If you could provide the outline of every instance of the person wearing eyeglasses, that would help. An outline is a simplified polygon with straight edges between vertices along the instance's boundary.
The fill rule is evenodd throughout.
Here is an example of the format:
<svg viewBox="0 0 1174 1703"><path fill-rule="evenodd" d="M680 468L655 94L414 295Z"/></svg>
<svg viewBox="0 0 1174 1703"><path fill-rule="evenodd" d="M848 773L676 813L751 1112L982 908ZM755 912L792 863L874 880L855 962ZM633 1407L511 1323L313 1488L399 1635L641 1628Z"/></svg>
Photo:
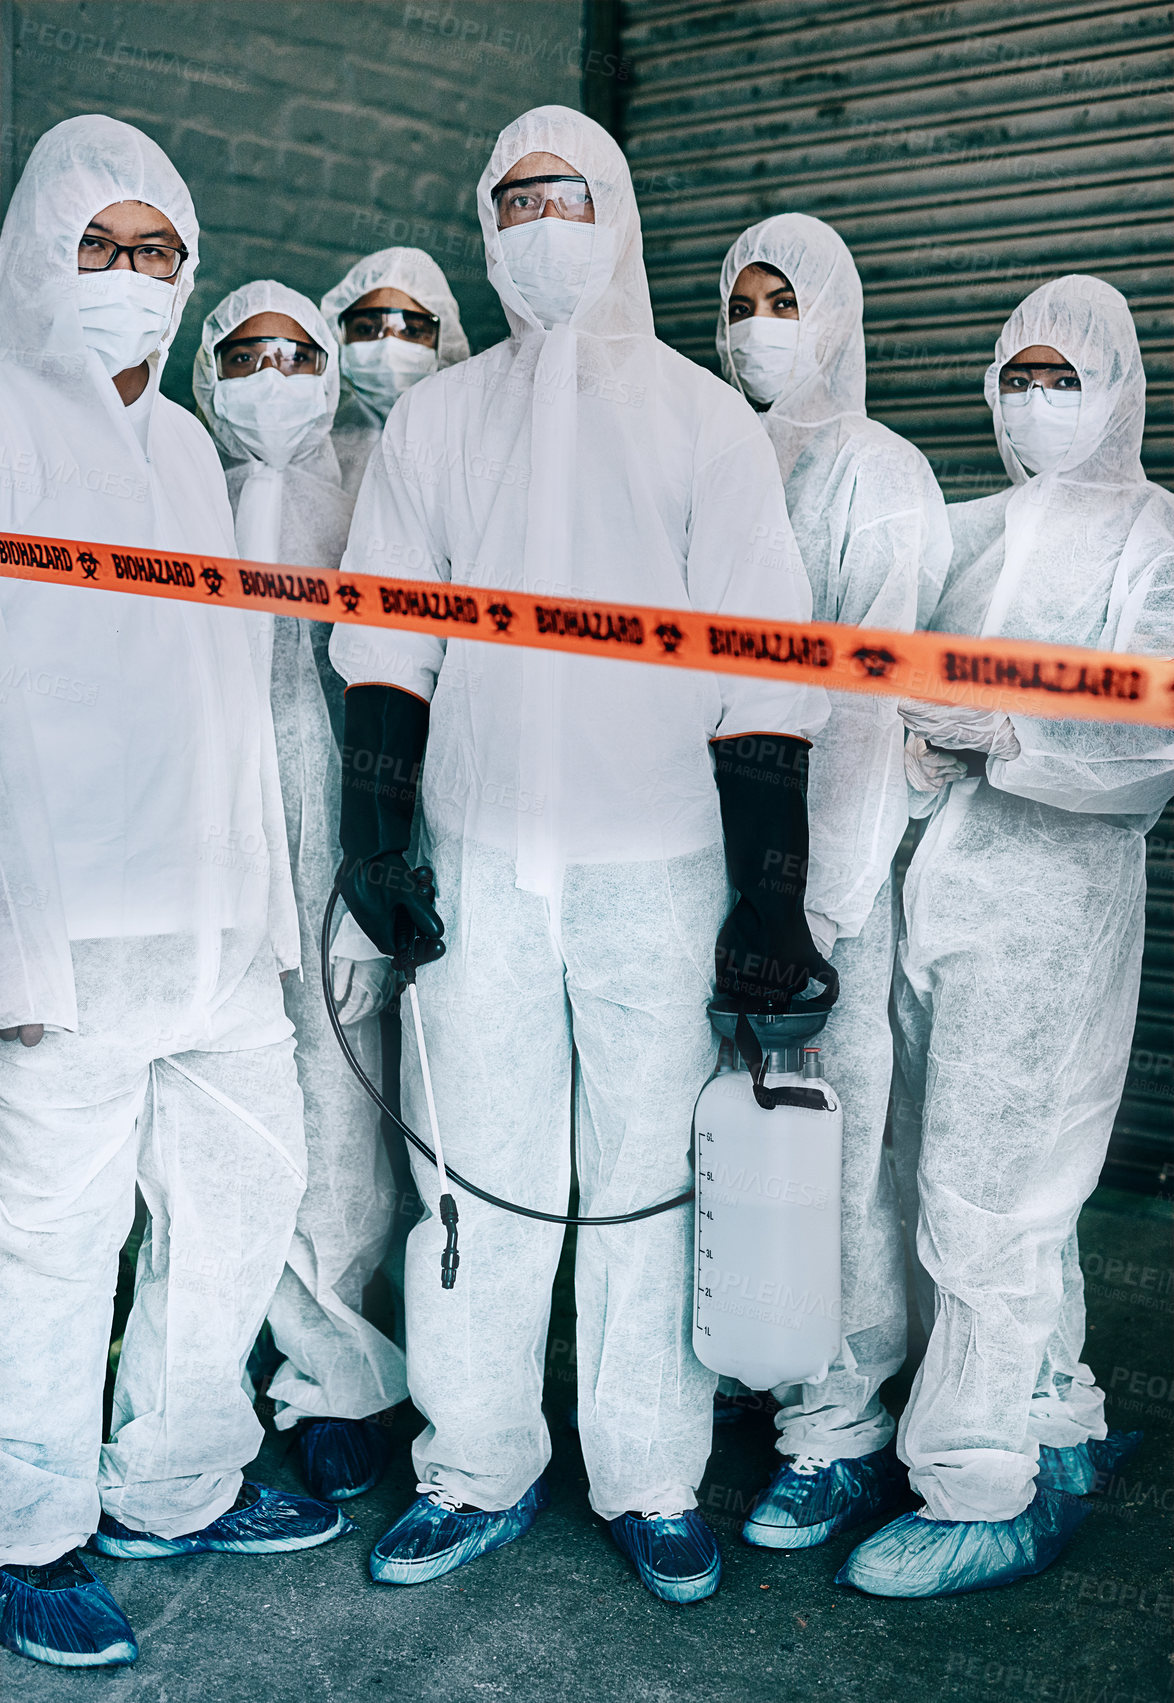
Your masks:
<svg viewBox="0 0 1174 1703"><path fill-rule="evenodd" d="M392 247L364 257L322 298L321 309L339 345L343 392L333 435L345 488L356 494L372 449L396 400L423 378L468 359L469 349L455 300L440 266L422 249Z"/></svg>
<svg viewBox="0 0 1174 1703"><path fill-rule="evenodd" d="M1099 699L1107 719L1047 719L983 706L984 671L956 705L901 703L907 727L958 765L932 789L929 819L906 876L894 992L896 1044L893 1146L914 1209L929 1342L898 1431L898 1450L923 1506L878 1530L849 1556L838 1578L876 1596L926 1597L1006 1584L1052 1565L1088 1511L1083 1502L1141 1442L1140 1434L1107 1431L1103 1394L1083 1357L1085 1326L1077 1221L1103 1163L1128 1068L1145 930L1145 837L1174 791L1174 732L1114 720L1104 673L1040 661L1041 686ZM1020 640L1029 659L1037 641L1167 657L1174 653L1174 498L1144 477L1145 376L1132 315L1123 294L1099 278L1071 274L1042 285L1013 310L998 338L984 389L1009 487L948 509L955 550L932 627L939 631Z"/></svg>
<svg viewBox="0 0 1174 1703"><path fill-rule="evenodd" d="M302 975L284 982L285 1007L296 1029L298 1073L305 1101L307 1179L293 1244L268 1317L282 1360L270 1386L278 1431L294 1431L299 1466L310 1492L329 1501L345 1501L370 1489L385 1469L387 1432L367 1420L405 1397L404 1353L363 1315L363 1295L389 1243L394 1195L378 1112L347 1065L329 1024L317 970L321 922L340 858L337 830L341 785L342 682L328 661L329 623L288 617L275 620L271 694L283 801L301 942ZM344 550L353 501L343 489L331 432L339 391L339 347L314 303L278 282L263 279L235 289L207 315L194 367L192 391L222 452L241 558L299 568L336 568ZM340 1015L369 1077L381 1077L379 1014L391 994L390 965L346 915L332 943L331 972Z"/></svg>
<svg viewBox="0 0 1174 1703"><path fill-rule="evenodd" d="M0 603L52 845L45 916L59 893L72 1009L46 1002L4 1025L0 1065L0 1643L36 1660L73 1667L132 1662L138 1650L130 1623L79 1553L85 1543L114 1559L300 1550L339 1536L349 1524L334 1505L243 1482L263 1436L240 1373L281 1275L305 1181L304 1115L278 972L298 964L298 940L268 696L271 619L226 608L187 602L82 587L86 557L79 545L58 585L26 584L0 576ZM176 573L200 573L200 558L235 555L231 508L214 445L192 414L159 395L159 376L198 266L198 227L187 188L164 153L140 131L103 116L81 116L54 127L33 148L0 233L0 528L17 533L109 543L119 549L128 584L162 577L141 552L164 551ZM149 1212L115 1381L110 1438L102 1447L103 1388L119 1254L134 1221L136 1183Z"/></svg>
<svg viewBox="0 0 1174 1703"><path fill-rule="evenodd" d="M343 896L372 940L410 938L439 1124L450 1163L482 1188L543 1213L568 1211L573 1098L581 1213L624 1216L689 1190L692 1107L718 1056L707 1007L716 985L744 1011L774 1010L828 971L806 928L801 880L768 882L763 871L805 862L805 753L828 713L824 692L788 682L634 665L636 627L582 633L581 655L477 643L449 623L428 635L337 625L331 658L346 680L347 745L407 776L423 761L420 839L412 840L415 790L342 803ZM393 408L361 489L343 568L350 574L403 572L435 584L470 583L501 589L508 623L512 591L540 593L574 632L573 598L665 607L802 621L812 607L773 452L745 400L655 337L630 170L614 140L586 115L550 105L528 112L502 131L477 187L488 274L508 316L508 339L411 389ZM407 1240L407 1316L409 1392L427 1422L413 1448L419 1495L371 1553L375 1580L406 1587L438 1577L524 1535L543 1507L550 1440L541 1405L544 1350L563 1226L518 1218L459 1190L460 1266L454 1288L440 1286L444 1237L435 1172L412 1160L428 1215ZM696 1502L712 1439L714 1378L692 1354L692 1218L678 1208L633 1222L580 1227L577 1237L578 1425L593 1506L645 1586L664 1602L694 1604L719 1588L721 1554ZM405 1025L402 1085L408 1123L428 1128L415 1036ZM435 869L435 900L415 882L410 852Z"/></svg>
<svg viewBox="0 0 1174 1703"><path fill-rule="evenodd" d="M906 1330L905 1259L897 1189L884 1139L889 1098L892 1047L888 1013L897 923L891 864L908 822L903 729L895 698L836 692L829 721L811 754L808 914L814 937L840 974L843 992L820 1038L822 1068L844 1104L842 1219L842 1349L824 1378L777 1390L780 1466L742 1528L746 1542L774 1549L808 1548L897 1504L907 1491L894 1443L896 1424L880 1400L880 1388L904 1363ZM951 550L945 503L921 451L867 415L863 291L851 252L833 227L807 214L785 212L743 231L724 258L716 342L723 373L751 401L774 448L819 620L906 632L926 622L939 596Z"/></svg>

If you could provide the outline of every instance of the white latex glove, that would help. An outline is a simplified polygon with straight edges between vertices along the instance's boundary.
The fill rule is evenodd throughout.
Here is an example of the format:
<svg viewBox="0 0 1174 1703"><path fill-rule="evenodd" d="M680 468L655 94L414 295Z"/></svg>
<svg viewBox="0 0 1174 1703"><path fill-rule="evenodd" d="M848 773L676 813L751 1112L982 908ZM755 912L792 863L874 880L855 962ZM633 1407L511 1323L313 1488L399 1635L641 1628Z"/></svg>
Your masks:
<svg viewBox="0 0 1174 1703"><path fill-rule="evenodd" d="M341 1023L353 1024L384 1009L394 992L394 973L390 962L361 930L349 912L345 911L332 943L330 957L331 988Z"/></svg>
<svg viewBox="0 0 1174 1703"><path fill-rule="evenodd" d="M907 728L936 747L945 749L984 752L998 758L1010 760L1019 755L1020 749L1011 721L1004 713L984 711L965 706L940 705L912 700L900 700L898 710Z"/></svg>
<svg viewBox="0 0 1174 1703"><path fill-rule="evenodd" d="M394 987L394 974L390 960L382 956L372 959L356 960L332 953L330 960L331 986L340 1021L345 1025L354 1024L381 1011L389 1003Z"/></svg>
<svg viewBox="0 0 1174 1703"><path fill-rule="evenodd" d="M967 772L965 762L945 752L931 750L925 739L918 735L914 735L905 742L904 759L906 776L909 786L916 792L926 794L939 792L947 783L963 778Z"/></svg>

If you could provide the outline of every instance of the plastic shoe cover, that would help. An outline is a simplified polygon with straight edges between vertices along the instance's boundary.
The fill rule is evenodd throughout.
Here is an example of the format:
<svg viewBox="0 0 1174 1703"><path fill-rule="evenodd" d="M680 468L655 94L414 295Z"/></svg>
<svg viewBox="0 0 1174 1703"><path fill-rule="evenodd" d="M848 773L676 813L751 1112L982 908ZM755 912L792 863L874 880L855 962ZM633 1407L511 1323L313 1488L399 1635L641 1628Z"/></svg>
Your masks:
<svg viewBox="0 0 1174 1703"><path fill-rule="evenodd" d="M998 1522L932 1521L919 1512L900 1516L857 1547L835 1576L835 1583L853 1585L862 1592L883 1597L916 1598L956 1594L1007 1584L1038 1573L1055 1561L1090 1510L1078 1498L1041 1488L1030 1506L1013 1520Z"/></svg>
<svg viewBox="0 0 1174 1703"><path fill-rule="evenodd" d="M8 1565L0 1569L0 1646L47 1664L75 1667L124 1665L134 1662L139 1652L132 1628L113 1597L74 1550L46 1567Z"/></svg>
<svg viewBox="0 0 1174 1703"><path fill-rule="evenodd" d="M157 1558L211 1552L246 1554L270 1554L314 1548L354 1528L352 1522L332 1505L245 1482L233 1508L198 1532L168 1539L127 1528L103 1512L97 1531L91 1539L91 1547L103 1555L120 1559Z"/></svg>
<svg viewBox="0 0 1174 1703"><path fill-rule="evenodd" d="M694 1508L674 1516L626 1513L609 1523L616 1545L633 1562L644 1585L664 1602L684 1604L699 1601L716 1593L723 1565L715 1536Z"/></svg>
<svg viewBox="0 0 1174 1703"><path fill-rule="evenodd" d="M378 1483L386 1470L390 1454L389 1439L383 1426L363 1420L335 1419L302 1420L297 1426L296 1451L303 1479L312 1497L329 1502L339 1502L361 1495Z"/></svg>
<svg viewBox="0 0 1174 1703"><path fill-rule="evenodd" d="M370 1576L378 1583L409 1585L430 1581L520 1538L531 1528L537 1513L547 1507L549 1499L544 1479L539 1478L516 1504L503 1511L461 1510L449 1495L428 1486L378 1542L370 1555Z"/></svg>
<svg viewBox="0 0 1174 1703"><path fill-rule="evenodd" d="M1109 1431L1104 1439L1089 1439L1083 1444L1063 1449L1040 1446L1037 1487L1064 1492L1078 1496L1099 1493L1116 1468L1133 1455L1143 1442L1144 1434L1141 1430L1129 1432Z"/></svg>
<svg viewBox="0 0 1174 1703"><path fill-rule="evenodd" d="M776 1549L796 1549L816 1546L835 1534L894 1507L908 1490L907 1474L896 1455L895 1441L884 1448L859 1458L833 1460L830 1464L817 1464L800 1457L784 1463L755 1504L742 1530L743 1539L751 1545Z"/></svg>

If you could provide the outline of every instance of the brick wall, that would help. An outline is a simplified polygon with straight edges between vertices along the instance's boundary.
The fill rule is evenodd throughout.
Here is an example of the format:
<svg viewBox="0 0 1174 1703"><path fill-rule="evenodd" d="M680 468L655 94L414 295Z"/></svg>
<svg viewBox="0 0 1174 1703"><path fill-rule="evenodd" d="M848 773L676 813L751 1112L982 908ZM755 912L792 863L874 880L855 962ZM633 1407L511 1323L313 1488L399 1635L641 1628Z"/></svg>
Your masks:
<svg viewBox="0 0 1174 1703"><path fill-rule="evenodd" d="M504 318L486 277L475 205L475 184L499 129L529 106L551 101L580 106L581 0L396 0L320 0L298 5L274 0L206 0L193 4L98 0L19 0L9 8L13 109L3 120L9 184L44 128L77 113L104 112L141 127L166 150L190 185L202 229L200 271L163 384L168 394L190 406L190 371L203 317L228 290L254 277L274 276L316 299L362 254L394 243L425 247L441 262L456 294L474 351L504 335Z"/></svg>

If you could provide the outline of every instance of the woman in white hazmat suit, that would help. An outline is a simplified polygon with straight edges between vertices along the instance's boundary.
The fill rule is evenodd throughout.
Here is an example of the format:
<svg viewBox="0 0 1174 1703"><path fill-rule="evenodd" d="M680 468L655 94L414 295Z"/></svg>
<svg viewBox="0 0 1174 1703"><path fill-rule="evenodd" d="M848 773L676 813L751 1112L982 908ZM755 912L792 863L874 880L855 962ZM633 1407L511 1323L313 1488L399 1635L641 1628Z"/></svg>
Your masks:
<svg viewBox="0 0 1174 1703"><path fill-rule="evenodd" d="M390 247L362 258L322 299L321 310L340 348L343 392L332 435L344 486L354 496L390 410L399 397L422 378L468 358L469 346L460 322L458 307L441 268L425 251L408 247Z"/></svg>
<svg viewBox="0 0 1174 1703"><path fill-rule="evenodd" d="M809 801L811 852L806 904L814 938L840 974L843 993L821 1037L821 1065L843 1102L842 1269L843 1343L840 1358L823 1381L777 1391L780 1468L743 1528L747 1541L769 1548L809 1547L897 1502L906 1488L892 1442L896 1427L877 1393L904 1361L906 1318L903 1242L897 1191L883 1143L893 1054L888 1008L897 934L891 864L908 819L903 726L893 697L832 694L830 718L811 755ZM814 619L906 631L925 621L937 601L951 550L945 503L921 451L866 415L862 289L850 251L833 228L805 214L783 214L749 228L731 247L722 266L717 346L724 373L756 405L779 460L793 529L812 585Z"/></svg>
<svg viewBox="0 0 1174 1703"><path fill-rule="evenodd" d="M0 581L0 603L28 719L62 904L64 935L51 949L70 958L77 1018L52 999L16 1018L55 1025L36 1046L0 1043L0 1318L0 1439L0 1486L0 1638L8 1647L51 1663L94 1666L134 1660L134 1632L76 1552L88 1538L105 1554L127 1559L222 1549L287 1550L321 1542L347 1528L336 1508L241 1483L263 1433L241 1384L243 1364L278 1282L304 1182L302 1108L277 970L297 965L297 941L268 696L270 619L147 596ZM161 149L133 127L92 115L62 122L38 141L15 192L0 237L1 525L5 530L165 550L175 557L234 554L231 511L213 444L191 415L158 395L159 375L197 266L198 230L188 191ZM114 1393L111 1440L101 1449L102 1394L118 1256L133 1219L136 1181L150 1210Z"/></svg>
<svg viewBox="0 0 1174 1703"><path fill-rule="evenodd" d="M933 748L968 753L969 775L938 784L931 817L907 875L894 1002L898 1031L893 1127L899 1165L915 1170L920 1203L917 1252L934 1289L933 1331L899 1431L899 1452L926 1507L884 1528L852 1553L839 1578L875 1594L918 1597L979 1588L1038 1572L1056 1558L1085 1511L1078 1494L1138 1440L1106 1433L1102 1395L1083 1360L1084 1314L1076 1220L1099 1175L1127 1070L1144 939L1145 835L1174 790L1174 736L1167 730L1094 721L1039 720L973 708L905 704L906 724ZM1100 279L1067 275L1034 291L1008 319L985 382L1010 489L948 509L955 547L935 629L1169 655L1174 648L1174 500L1143 477L1144 373L1126 300ZM914 756L911 767L920 802L936 788Z"/></svg>
<svg viewBox="0 0 1174 1703"><path fill-rule="evenodd" d="M307 1186L298 1210L298 1227L269 1316L277 1348L286 1356L270 1387L279 1431L298 1426L298 1456L309 1490L329 1500L343 1500L372 1487L386 1466L385 1432L362 1422L406 1396L403 1352L362 1315L362 1295L387 1247L395 1198L377 1110L347 1065L330 1028L317 970L322 917L340 859L337 830L342 769L327 694L335 699L340 732L342 683L328 662L329 624L290 617L275 621L271 698L304 974L284 982L285 1007L295 1027L297 1069L305 1103ZM311 568L336 568L343 552L353 504L342 486L330 435L339 389L337 346L323 317L308 299L276 281L254 281L233 291L206 318L192 376L195 399L225 458L241 557ZM350 1040L369 1077L380 1079L379 1014L390 992L390 966L347 916L333 941L332 977L342 1019L352 1025Z"/></svg>
<svg viewBox="0 0 1174 1703"><path fill-rule="evenodd" d="M584 657L476 645L444 626L436 637L336 627L330 654L348 681L348 730L402 759L426 749L422 813L443 930L406 870L411 796L377 822L343 821L343 849L358 871L346 894L374 938L389 929L359 874L370 865L427 942L419 992L440 1124L450 1162L485 1188L540 1210L567 1210L572 1040L577 1053L578 1180L583 1214L627 1213L688 1187L691 1109L717 1055L707 1015L717 935L736 970L756 922L745 895L730 918L726 865L760 871L777 810L747 826L734 802L740 784L775 803L797 771L793 753L827 718L824 694L785 682L666 671L605 659L615 641L584 639ZM616 143L586 116L553 105L526 114L502 132L477 190L489 270L511 325L508 341L415 387L396 405L361 489L344 568L587 597L805 619L811 604L771 449L742 399L655 339L630 174ZM460 1193L461 1265L455 1289L440 1287L441 1226L435 1173L421 1164L416 1177L431 1214L408 1239L408 1385L428 1424L413 1448L422 1495L372 1553L372 1576L402 1585L432 1578L522 1534L542 1504L550 1441L541 1410L543 1351L562 1229L514 1217ZM668 1601L691 1602L717 1588L721 1558L694 1505L711 1440L713 1378L691 1354L691 1221L678 1210L632 1224L579 1230L577 1254L579 1429L594 1505L651 1590ZM755 936L781 978L817 964L798 895ZM404 1095L410 1122L426 1120L413 1038L405 1035ZM802 792L792 783L790 827L807 838Z"/></svg>

